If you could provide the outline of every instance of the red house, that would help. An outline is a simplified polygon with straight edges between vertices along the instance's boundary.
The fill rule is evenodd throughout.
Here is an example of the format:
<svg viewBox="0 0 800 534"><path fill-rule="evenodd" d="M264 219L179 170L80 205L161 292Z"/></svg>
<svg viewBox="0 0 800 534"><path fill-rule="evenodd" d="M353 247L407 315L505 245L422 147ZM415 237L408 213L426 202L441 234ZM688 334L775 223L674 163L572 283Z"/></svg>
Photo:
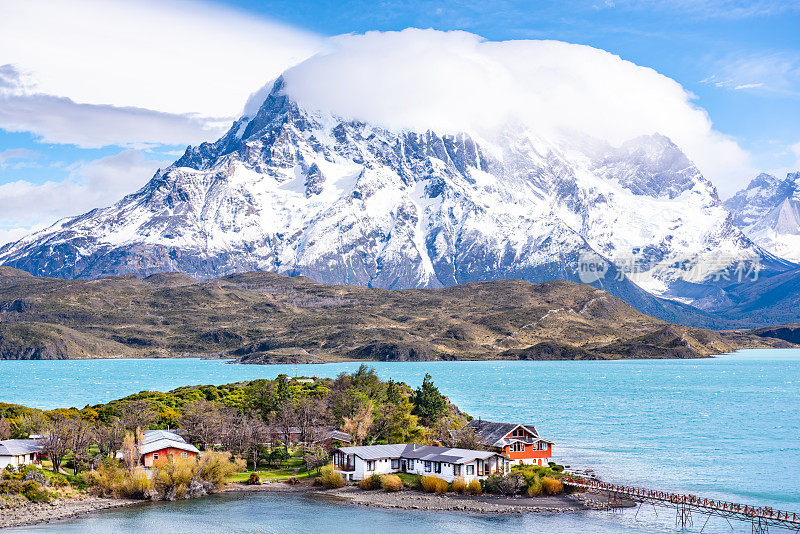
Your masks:
<svg viewBox="0 0 800 534"><path fill-rule="evenodd" d="M143 438L143 442L139 448L140 461L146 468L158 467L172 460L196 458L199 452L193 445L187 443L183 438L176 434L171 432L160 430L151 430L144 433Z"/></svg>
<svg viewBox="0 0 800 534"><path fill-rule="evenodd" d="M496 449L519 464L547 465L552 455L553 442L540 437L534 425L494 422L478 419L469 422L464 428L473 430L483 445Z"/></svg>

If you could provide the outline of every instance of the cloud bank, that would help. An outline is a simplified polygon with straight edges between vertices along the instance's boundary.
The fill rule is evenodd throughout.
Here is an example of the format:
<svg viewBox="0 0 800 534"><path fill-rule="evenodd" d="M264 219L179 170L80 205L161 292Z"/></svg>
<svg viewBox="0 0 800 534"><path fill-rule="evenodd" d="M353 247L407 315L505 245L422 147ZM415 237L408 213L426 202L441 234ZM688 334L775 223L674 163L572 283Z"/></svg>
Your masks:
<svg viewBox="0 0 800 534"><path fill-rule="evenodd" d="M57 219L82 213L94 208L107 206L143 186L159 167L167 166L169 162L150 159L146 154L138 150L127 150L118 154L74 165L71 169L68 178L63 181L50 181L39 184L24 180L9 182L0 185L0 244L19 239L30 232L51 224Z"/></svg>
<svg viewBox="0 0 800 534"><path fill-rule="evenodd" d="M131 146L144 143L186 144L212 138L220 131L218 118L235 118L247 96L288 67L321 50L324 41L314 34L206 2L185 0L69 0L0 1L0 129L32 132L48 141L90 147L110 145Z"/></svg>
<svg viewBox="0 0 800 534"><path fill-rule="evenodd" d="M392 129L432 129L438 131L467 131L483 135L510 122L524 123L536 136L548 137L576 133L602 139L616 145L640 135L662 133L677 143L708 177L718 182L741 177L742 169L748 167L748 155L735 141L714 130L707 113L693 103L693 96L674 80L600 49L554 41L519 41L491 42L471 33L410 29L399 32L374 32L333 38L331 49L289 69L285 74L286 92L305 106L351 118L377 123Z"/></svg>

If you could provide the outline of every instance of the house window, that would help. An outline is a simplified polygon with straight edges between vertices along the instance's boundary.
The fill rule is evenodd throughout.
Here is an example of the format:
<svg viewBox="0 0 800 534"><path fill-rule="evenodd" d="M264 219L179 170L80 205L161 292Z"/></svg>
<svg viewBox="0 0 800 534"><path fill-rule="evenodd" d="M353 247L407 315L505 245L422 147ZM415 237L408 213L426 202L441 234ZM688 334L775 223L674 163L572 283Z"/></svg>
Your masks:
<svg viewBox="0 0 800 534"><path fill-rule="evenodd" d="M153 453L153 460L158 460L159 458L159 453Z"/></svg>
<svg viewBox="0 0 800 534"><path fill-rule="evenodd" d="M400 465L400 463L399 459L392 459L391 464L391 468L394 469L399 469Z"/></svg>
<svg viewBox="0 0 800 534"><path fill-rule="evenodd" d="M474 475L474 465L467 465L466 468L466 474L469 475Z"/></svg>
<svg viewBox="0 0 800 534"><path fill-rule="evenodd" d="M427 472L431 472L431 462L429 461L425 461L424 464L424 471Z"/></svg>
<svg viewBox="0 0 800 534"><path fill-rule="evenodd" d="M182 458L187 458L187 452L182 452L181 455Z"/></svg>
<svg viewBox="0 0 800 534"><path fill-rule="evenodd" d="M375 461L373 460L369 461L367 461L367 470L370 471L374 471L375 469Z"/></svg>
<svg viewBox="0 0 800 534"><path fill-rule="evenodd" d="M523 428L519 427L513 431L512 436L513 437L522 437L526 436L526 432Z"/></svg>
<svg viewBox="0 0 800 534"><path fill-rule="evenodd" d="M454 465L453 468L453 472L454 476L460 476L461 474L461 466L459 465Z"/></svg>
<svg viewBox="0 0 800 534"><path fill-rule="evenodd" d="M414 468L414 461L415 460L412 459L408 460L407 467L408 470L413 470Z"/></svg>
<svg viewBox="0 0 800 534"><path fill-rule="evenodd" d="M442 463L440 462L434 462L434 472L437 473L441 473L442 471Z"/></svg>
<svg viewBox="0 0 800 534"><path fill-rule="evenodd" d="M523 452L525 448L525 444L521 442L516 442L512 444L511 449L514 452Z"/></svg>

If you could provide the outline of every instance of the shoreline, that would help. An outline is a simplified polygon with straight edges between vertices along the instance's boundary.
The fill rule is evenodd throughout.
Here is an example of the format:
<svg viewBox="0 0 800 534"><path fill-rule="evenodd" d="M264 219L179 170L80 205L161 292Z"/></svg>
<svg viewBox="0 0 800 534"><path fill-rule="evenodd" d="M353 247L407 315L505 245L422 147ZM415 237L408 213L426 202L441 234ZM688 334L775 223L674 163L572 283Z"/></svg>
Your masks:
<svg viewBox="0 0 800 534"><path fill-rule="evenodd" d="M92 495L82 494L76 497L64 498L45 503L27 502L14 506L0 508L0 530L16 527L30 526L60 521L90 514L98 511L135 505L148 501L129 499L107 498Z"/></svg>
<svg viewBox="0 0 800 534"><path fill-rule="evenodd" d="M409 489L391 493L380 490L363 490L354 484L335 489L322 489L305 483L290 485L283 482L272 482L259 485L232 483L208 495L228 493L240 495L244 498L263 492L296 494L328 504L358 507L377 507L388 509L475 514L569 513L575 513L593 510L609 510L608 501L604 496L582 493L542 497L506 496L488 494L476 495L462 495L451 493L440 495ZM27 503L0 509L0 530L51 523L89 515L99 511L144 504L151 501L129 499L107 498L83 494L76 497L60 499L49 503ZM624 501L617 507L622 508L636 506L632 501Z"/></svg>
<svg viewBox="0 0 800 534"><path fill-rule="evenodd" d="M232 364L254 366L293 365L319 365L349 363L394 363L398 364L411 363L428 363L479 362L553 362L560 361L565 362L610 361L674 361L715 359L728 356L735 356L748 351L760 350L781 351L793 351L800 350L800 345L793 347L741 347L728 352L721 352L691 357L647 357L639 358L627 357L577 360L568 358L531 359L509 358L462 358L421 360L391 361L376 359L347 358L309 361L242 362L239 358L218 353L144 356L138 355L106 355L77 358L36 360L32 359L12 359L0 358L0 362L52 362L106 360L185 360L190 359L222 361L227 364Z"/></svg>
<svg viewBox="0 0 800 534"><path fill-rule="evenodd" d="M362 490L356 485L349 485L335 489L324 489L302 484L292 486L282 482L275 482L254 486L236 483L227 485L221 492L240 493L244 495L268 492L300 494L325 503L361 507L377 507L391 509L478 514L562 513L575 513L593 510L609 510L609 502L605 496L579 493L537 497L517 496L506 496L490 494L474 495L462 495L454 493L438 495L407 488L397 492L386 492L382 490ZM634 501L622 501L617 508L635 507Z"/></svg>

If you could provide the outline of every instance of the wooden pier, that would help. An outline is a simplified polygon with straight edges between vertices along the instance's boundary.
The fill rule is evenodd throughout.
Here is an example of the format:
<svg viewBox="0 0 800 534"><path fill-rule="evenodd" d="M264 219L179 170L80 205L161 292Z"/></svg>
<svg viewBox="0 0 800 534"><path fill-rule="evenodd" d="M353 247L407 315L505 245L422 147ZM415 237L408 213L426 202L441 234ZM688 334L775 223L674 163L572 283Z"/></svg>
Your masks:
<svg viewBox="0 0 800 534"><path fill-rule="evenodd" d="M589 479L574 477L565 477L561 480L565 485L584 489L590 492L605 495L612 504L624 499L636 502L674 508L676 512L676 524L680 529L692 526L692 514L697 513L709 516L723 517L727 520L733 519L751 523L753 534L767 534L770 526L777 527L791 531L800 532L800 514L766 507L753 506L706 498L689 494L682 494L614 484Z"/></svg>

